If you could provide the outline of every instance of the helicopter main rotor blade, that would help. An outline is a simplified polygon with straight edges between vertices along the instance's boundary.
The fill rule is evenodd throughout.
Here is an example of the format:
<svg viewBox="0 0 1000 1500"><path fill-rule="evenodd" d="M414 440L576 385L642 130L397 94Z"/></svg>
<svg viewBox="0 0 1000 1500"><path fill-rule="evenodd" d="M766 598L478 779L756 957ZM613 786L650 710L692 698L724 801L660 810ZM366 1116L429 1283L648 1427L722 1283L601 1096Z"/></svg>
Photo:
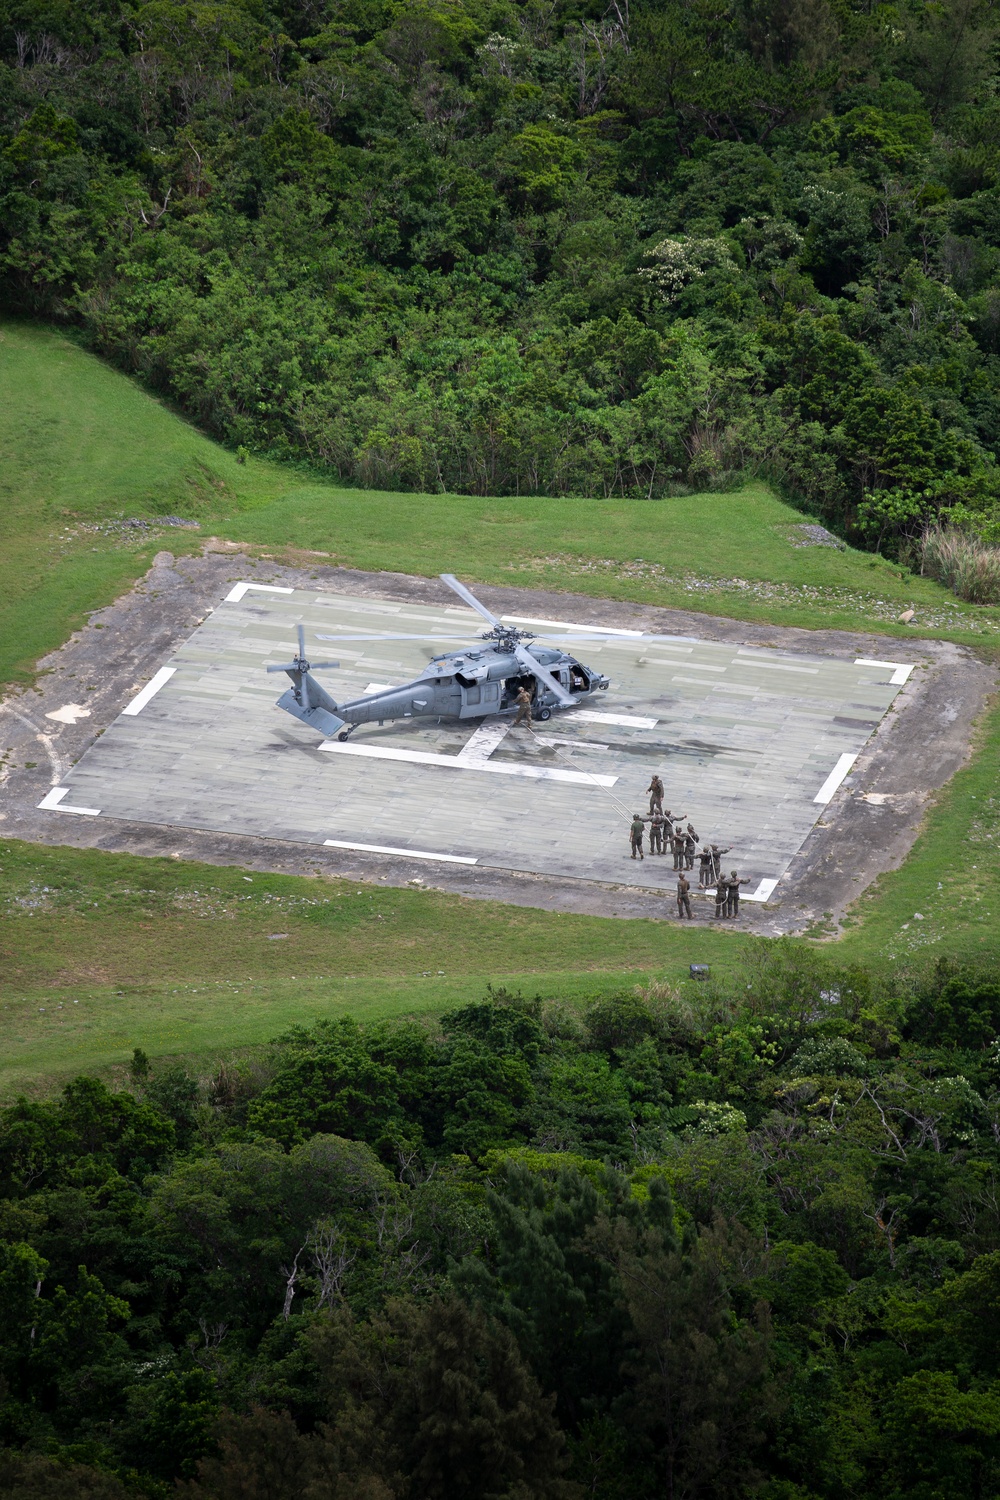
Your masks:
<svg viewBox="0 0 1000 1500"><path fill-rule="evenodd" d="M305 659L305 635L303 626L300 622L297 627L298 645L298 657L303 660Z"/></svg>
<svg viewBox="0 0 1000 1500"><path fill-rule="evenodd" d="M493 626L500 626L501 622L482 604L475 597L471 592L452 575L448 574L438 575L446 585Z"/></svg>
<svg viewBox="0 0 1000 1500"><path fill-rule="evenodd" d="M525 647L518 645L514 653L518 660L524 666L546 687L555 695L562 706L573 706L576 700L571 697L553 675L535 659Z"/></svg>
<svg viewBox="0 0 1000 1500"><path fill-rule="evenodd" d="M314 662L310 663L310 670L325 669L332 669L340 666L340 661L326 661L322 662Z"/></svg>
<svg viewBox="0 0 1000 1500"><path fill-rule="evenodd" d="M290 663L288 664L266 666L266 671L269 673L286 672L299 671L298 663Z"/></svg>

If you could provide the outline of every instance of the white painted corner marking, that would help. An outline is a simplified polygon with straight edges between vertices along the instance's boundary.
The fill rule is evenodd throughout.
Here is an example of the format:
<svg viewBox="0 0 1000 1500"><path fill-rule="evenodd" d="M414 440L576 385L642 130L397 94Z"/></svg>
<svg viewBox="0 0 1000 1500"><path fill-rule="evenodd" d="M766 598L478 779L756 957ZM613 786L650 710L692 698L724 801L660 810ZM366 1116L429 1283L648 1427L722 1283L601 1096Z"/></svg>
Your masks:
<svg viewBox="0 0 1000 1500"><path fill-rule="evenodd" d="M284 594L290 594L295 591L290 587L267 585L244 581L236 583L223 602L239 602L244 596L248 590L252 590Z"/></svg>
<svg viewBox="0 0 1000 1500"><path fill-rule="evenodd" d="M478 858L394 847L331 839L325 839L324 846L367 852L395 855L409 858L442 861L476 866Z"/></svg>
<svg viewBox="0 0 1000 1500"><path fill-rule="evenodd" d="M44 810L57 810L69 813L87 816L100 816L100 810L72 805L64 804L62 800L68 793L70 789L63 787L53 787L37 806Z"/></svg>
<svg viewBox="0 0 1000 1500"><path fill-rule="evenodd" d="M857 758L857 754L845 753L839 757L837 763L813 800L815 804L826 804L830 802L836 791L850 771Z"/></svg>
<svg viewBox="0 0 1000 1500"><path fill-rule="evenodd" d="M149 702L175 673L177 669L172 667L163 667L157 671L147 684L121 712L126 716L137 716Z"/></svg>
<svg viewBox="0 0 1000 1500"><path fill-rule="evenodd" d="M854 665L891 671L890 685L904 685L914 669L913 665L869 659L856 659Z"/></svg>

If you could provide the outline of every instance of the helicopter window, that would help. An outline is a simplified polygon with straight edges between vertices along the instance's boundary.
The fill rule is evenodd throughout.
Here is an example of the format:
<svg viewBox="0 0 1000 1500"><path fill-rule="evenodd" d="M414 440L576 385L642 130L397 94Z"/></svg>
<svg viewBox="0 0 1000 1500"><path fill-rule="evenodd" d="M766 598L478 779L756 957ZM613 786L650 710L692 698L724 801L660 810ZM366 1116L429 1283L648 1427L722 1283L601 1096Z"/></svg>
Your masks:
<svg viewBox="0 0 1000 1500"><path fill-rule="evenodd" d="M480 702L482 696L480 687L477 685L466 689L464 697L467 704L476 704Z"/></svg>

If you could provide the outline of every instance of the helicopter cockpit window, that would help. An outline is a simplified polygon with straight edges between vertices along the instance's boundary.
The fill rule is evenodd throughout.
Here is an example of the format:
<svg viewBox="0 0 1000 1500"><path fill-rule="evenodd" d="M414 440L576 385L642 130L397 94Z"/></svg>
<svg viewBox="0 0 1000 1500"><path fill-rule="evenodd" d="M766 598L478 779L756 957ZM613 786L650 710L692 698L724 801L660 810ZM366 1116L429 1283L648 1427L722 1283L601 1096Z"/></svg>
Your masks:
<svg viewBox="0 0 1000 1500"><path fill-rule="evenodd" d="M570 681L569 686L571 692L580 692L587 690L587 680L584 672L579 666L574 666L570 668Z"/></svg>

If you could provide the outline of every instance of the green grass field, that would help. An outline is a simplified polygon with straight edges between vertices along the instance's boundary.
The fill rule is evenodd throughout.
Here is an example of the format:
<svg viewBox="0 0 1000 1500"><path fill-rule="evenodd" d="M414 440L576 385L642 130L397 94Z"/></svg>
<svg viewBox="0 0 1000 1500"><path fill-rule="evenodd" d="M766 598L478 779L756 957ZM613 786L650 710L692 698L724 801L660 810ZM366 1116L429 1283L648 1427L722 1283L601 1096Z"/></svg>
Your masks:
<svg viewBox="0 0 1000 1500"><path fill-rule="evenodd" d="M0 682L29 682L36 660L134 581L158 549L193 550L212 532L279 555L284 545L326 552L343 565L431 574L448 568L471 581L534 585L812 627L876 628L905 636L894 616L914 606L920 631L992 647L1000 612L963 605L938 586L858 552L793 546L794 527L806 519L758 485L735 494L655 501L486 499L354 492L252 457L245 465L131 382L52 329L9 323L0 326ZM744 939L732 931L586 918L462 900L435 892L276 876L0 841L0 1090L43 1085L76 1070L113 1067L135 1048L202 1061L265 1040L292 1023L335 1011L361 1017L441 1010L498 982L572 1001L651 977L680 981L693 961L724 972L738 963ZM944 954L997 954L1000 713L992 715L973 763L942 793L909 860L859 901L846 935L828 949L844 961L916 963ZM202 534L173 530L151 541L92 530L111 517L168 515L198 518Z"/></svg>

